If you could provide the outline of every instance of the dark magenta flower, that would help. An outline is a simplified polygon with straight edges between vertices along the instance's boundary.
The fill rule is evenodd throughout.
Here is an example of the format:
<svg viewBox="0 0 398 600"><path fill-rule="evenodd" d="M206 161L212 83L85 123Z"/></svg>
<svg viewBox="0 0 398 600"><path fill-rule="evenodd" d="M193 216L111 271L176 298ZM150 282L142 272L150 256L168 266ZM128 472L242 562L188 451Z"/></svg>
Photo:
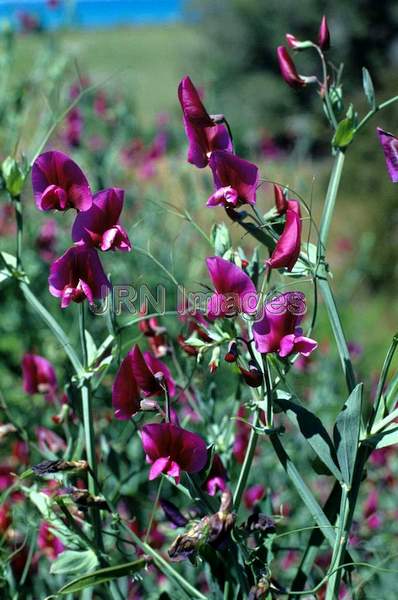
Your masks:
<svg viewBox="0 0 398 600"><path fill-rule="evenodd" d="M284 268L291 272L300 254L301 244L301 235L302 227L300 207L298 201L288 201L288 207L286 211L286 219L283 231L279 238L271 256L266 262L270 269L277 268L277 269Z"/></svg>
<svg viewBox="0 0 398 600"><path fill-rule="evenodd" d="M53 366L48 360L41 356L29 353L26 353L23 358L22 362L23 384L23 388L26 393L30 395L39 394L44 394L46 399L50 401L54 400L55 395L57 388L57 380L55 370Z"/></svg>
<svg viewBox="0 0 398 600"><path fill-rule="evenodd" d="M96 247L103 251L113 250L130 251L131 245L127 233L119 223L119 218L123 208L124 198L124 190L116 188L110 188L99 192L94 195L92 206L86 211L77 214L72 230L72 237L73 241L81 245Z"/></svg>
<svg viewBox="0 0 398 600"><path fill-rule="evenodd" d="M386 163L387 169L391 179L393 183L398 183L398 138L392 134L378 127L377 129L377 133L384 152Z"/></svg>
<svg viewBox="0 0 398 600"><path fill-rule="evenodd" d="M42 452L46 453L50 452L55 454L61 451L65 451L67 446L64 440L54 432L44 427L38 427L36 430L36 434L39 448Z"/></svg>
<svg viewBox="0 0 398 600"><path fill-rule="evenodd" d="M247 509L251 509L262 500L266 492L265 487L261 484L255 484L245 490L243 497L244 503Z"/></svg>
<svg viewBox="0 0 398 600"><path fill-rule="evenodd" d="M227 486L227 473L219 455L214 453L212 464L210 470L206 479L202 485L202 489L203 489L211 496L215 496L218 491L222 492L226 490Z"/></svg>
<svg viewBox="0 0 398 600"><path fill-rule="evenodd" d="M210 154L215 150L224 150L232 152L232 143L226 126L222 124L216 124L207 112L203 104L197 91L190 78L186 76L181 81L178 88L178 96L183 112L183 121L185 130L189 143L188 156L187 161L199 168L207 166Z"/></svg>
<svg viewBox="0 0 398 600"><path fill-rule="evenodd" d="M40 229L39 234L36 240L36 246L40 255L43 260L48 261L54 260L56 256L55 253L55 248L57 240L58 230L57 223L53 219L49 219L43 223Z"/></svg>
<svg viewBox="0 0 398 600"><path fill-rule="evenodd" d="M258 298L255 285L247 274L241 269L233 263L219 257L215 256L206 258L207 268L215 289L215 293L211 297L208 302L208 314L209 318L214 319L218 317L233 316L240 312L249 314L253 314L256 310Z"/></svg>
<svg viewBox="0 0 398 600"><path fill-rule="evenodd" d="M78 148L81 144L81 139L84 125L83 118L81 111L79 107L75 107L69 111L66 117L65 140L67 144L73 148Z"/></svg>
<svg viewBox="0 0 398 600"><path fill-rule="evenodd" d="M301 292L286 292L268 302L264 305L262 318L254 323L253 328L253 334L257 350L262 353L276 353L281 357L286 357L294 353L299 353L305 356L309 356L317 346L317 342L302 335L302 330L298 327L306 311L306 303L304 294Z"/></svg>
<svg viewBox="0 0 398 600"><path fill-rule="evenodd" d="M297 71L293 61L290 56L287 50L284 46L279 46L277 50L277 54L279 65L280 70L283 78L287 84L294 88L300 88L306 85L305 79L300 76Z"/></svg>
<svg viewBox="0 0 398 600"><path fill-rule="evenodd" d="M49 285L49 291L53 296L61 298L61 308L66 308L73 301L79 303L87 299L91 305L96 300L106 296L110 287L110 284L106 276L96 251L92 248L88 248L84 246L73 246L66 251L62 256L52 263L50 268Z"/></svg>
<svg viewBox="0 0 398 600"><path fill-rule="evenodd" d="M152 464L149 475L149 480L156 479L162 472L174 478L177 484L180 482L180 475L182 471L190 473L198 472L206 466L207 458L207 450L205 442L199 435L190 432L172 423L163 423L159 424L150 424L143 427L142 434L142 443L146 456L147 463Z"/></svg>
<svg viewBox="0 0 398 600"><path fill-rule="evenodd" d="M320 48L324 51L325 51L329 50L330 46L330 33L328 27L326 16L323 16L322 19L318 35L318 44Z"/></svg>
<svg viewBox="0 0 398 600"><path fill-rule="evenodd" d="M229 152L221 150L213 151L209 161L209 165L212 171L216 190L209 198L207 202L207 206L215 206L220 205L233 207L247 203L253 205L256 203L256 191L259 179L259 171L256 165Z"/></svg>
<svg viewBox="0 0 398 600"><path fill-rule="evenodd" d="M65 548L64 545L60 539L56 537L52 531L51 527L48 523L43 521L40 526L37 540L39 548L47 558L51 560L55 560L59 554L63 552Z"/></svg>
<svg viewBox="0 0 398 600"><path fill-rule="evenodd" d="M112 404L115 410L115 417L120 420L125 420L139 412L141 397L145 397L156 396L164 394L164 386L167 385L169 395L173 397L176 391L175 382L167 366L161 361L148 352L141 353L139 348L136 344L126 356L122 362L117 373L113 386L112 393Z"/></svg>
<svg viewBox="0 0 398 600"><path fill-rule="evenodd" d="M90 208L92 203L92 194L86 177L81 169L71 158L59 151L48 151L38 156L33 165L32 170L32 181L33 191L37 208L42 211L46 211L54 209L64 211L70 208L74 208L80 211L84 211Z"/></svg>
<svg viewBox="0 0 398 600"><path fill-rule="evenodd" d="M134 375L132 367L132 349L123 360L117 372L112 389L112 403L114 410L115 418L121 420L127 420L140 411L140 392L136 381Z"/></svg>

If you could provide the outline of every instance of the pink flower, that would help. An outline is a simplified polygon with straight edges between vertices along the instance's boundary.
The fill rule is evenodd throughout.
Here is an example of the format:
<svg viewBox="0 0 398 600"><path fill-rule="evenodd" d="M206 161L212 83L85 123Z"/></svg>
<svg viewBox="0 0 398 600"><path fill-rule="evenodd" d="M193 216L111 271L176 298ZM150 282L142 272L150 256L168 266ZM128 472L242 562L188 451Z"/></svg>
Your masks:
<svg viewBox="0 0 398 600"><path fill-rule="evenodd" d="M45 221L41 227L39 234L36 240L36 246L40 255L43 260L48 261L54 260L55 256L55 247L57 239L58 229L57 225L55 221L51 219Z"/></svg>
<svg viewBox="0 0 398 600"><path fill-rule="evenodd" d="M54 535L51 530L50 526L47 522L43 521L40 526L37 540L39 549L46 555L48 559L53 560L57 558L57 556L63 552L65 548L61 540Z"/></svg>
<svg viewBox="0 0 398 600"><path fill-rule="evenodd" d="M166 385L170 396L174 397L176 389L174 380L167 366L161 361L148 352L141 353L139 347L135 345L122 362L116 375L112 391L112 402L115 412L115 417L120 420L125 420L136 414L140 409L140 402L141 396L147 397L160 395L164 393L164 386Z"/></svg>
<svg viewBox="0 0 398 600"><path fill-rule="evenodd" d="M124 200L124 190L116 188L110 188L99 192L94 195L92 206L86 211L77 214L72 230L72 237L73 241L81 245L96 247L103 251L113 250L130 251L131 245L127 233L119 223L119 218L122 211Z"/></svg>
<svg viewBox="0 0 398 600"><path fill-rule="evenodd" d="M288 201L288 207L286 211L286 222L282 233L278 240L271 257L265 262L270 269L277 268L286 268L290 273L295 265L300 254L301 244L301 234L302 228L300 207L298 201Z"/></svg>
<svg viewBox="0 0 398 600"><path fill-rule="evenodd" d="M54 400L57 387L57 380L55 370L53 366L48 360L41 356L29 353L26 353L23 357L22 364L23 384L23 388L26 393L30 395L39 394L44 394L46 399L51 402Z"/></svg>
<svg viewBox="0 0 398 600"><path fill-rule="evenodd" d="M36 430L36 434L40 450L44 452L50 452L54 454L66 450L66 444L64 440L54 432L44 427L38 427Z"/></svg>
<svg viewBox="0 0 398 600"><path fill-rule="evenodd" d="M212 118L210 117L202 103L198 93L190 78L186 75L180 82L178 90L178 96L183 112L183 122L189 145L187 161L199 168L205 167L208 163L209 156L215 150L225 150L232 153L232 143L227 128L222 124L216 124Z"/></svg>
<svg viewBox="0 0 398 600"><path fill-rule="evenodd" d="M367 524L370 529L376 529L380 527L381 523L381 519L378 510L379 499L377 490L374 487L370 492L363 506L363 514Z"/></svg>
<svg viewBox="0 0 398 600"><path fill-rule="evenodd" d="M214 453L212 464L210 470L206 479L202 485L202 489L203 489L211 496L215 496L218 491L224 492L227 486L227 473L219 455Z"/></svg>
<svg viewBox="0 0 398 600"><path fill-rule="evenodd" d="M263 308L263 314L262 318L254 323L253 328L254 338L257 350L262 353L276 353L283 358L295 353L299 353L305 356L309 356L317 346L317 342L302 335L302 330L298 327L306 311L306 303L304 294L301 292L286 292L266 303Z"/></svg>
<svg viewBox="0 0 398 600"><path fill-rule="evenodd" d="M300 88L306 85L306 81L299 75L297 71L293 61L284 46L279 46L277 50L277 54L279 66L282 76L286 83L292 87L296 88Z"/></svg>
<svg viewBox="0 0 398 600"><path fill-rule="evenodd" d="M79 147L81 143L81 138L83 130L83 119L81 111L78 107L73 107L68 113L66 118L65 142L73 148Z"/></svg>
<svg viewBox="0 0 398 600"><path fill-rule="evenodd" d="M323 16L322 19L319 31L318 38L318 44L320 48L324 51L325 51L329 50L330 46L330 33L328 27L326 16Z"/></svg>
<svg viewBox="0 0 398 600"><path fill-rule="evenodd" d="M212 153L209 161L209 165L212 171L216 190L209 198L206 205L211 207L219 205L233 207L247 203L253 205L256 203L256 191L259 179L259 171L256 165L235 155L223 150L217 150Z"/></svg>
<svg viewBox="0 0 398 600"><path fill-rule="evenodd" d="M110 284L106 276L96 251L92 248L88 248L84 246L73 246L66 251L62 256L53 262L50 268L49 285L49 291L53 296L61 298L61 308L67 308L72 301L79 303L87 299L91 305L97 299L105 297L110 287Z"/></svg>
<svg viewBox="0 0 398 600"><path fill-rule="evenodd" d="M62 211L72 208L81 211L89 209L92 203L92 197L90 188L86 177L78 165L70 158L66 155L58 151L48 151L36 158L32 168L32 181L33 191L37 208L42 211L46 211L54 209Z"/></svg>
<svg viewBox="0 0 398 600"><path fill-rule="evenodd" d="M391 179L393 183L398 183L398 138L392 134L378 127L377 129L377 133L384 152L386 163L387 169Z"/></svg>
<svg viewBox="0 0 398 600"><path fill-rule="evenodd" d="M240 312L251 314L256 311L258 296L257 298L256 287L247 274L237 266L229 261L216 256L206 259L209 275L212 280L215 289L215 293L211 297L208 302L208 316L212 319L219 317L229 316L233 316Z"/></svg>
<svg viewBox="0 0 398 600"><path fill-rule="evenodd" d="M266 492L265 487L261 484L255 484L245 490L243 499L245 505L247 509L250 509L262 500Z"/></svg>
<svg viewBox="0 0 398 600"><path fill-rule="evenodd" d="M177 484L179 483L181 471L191 473L198 472L206 466L207 458L207 449L204 440L198 435L190 432L172 423L164 423L160 424L150 424L143 427L142 434L142 442L146 457L147 462L152 465L149 474L149 480L156 479L162 472L174 478Z"/></svg>

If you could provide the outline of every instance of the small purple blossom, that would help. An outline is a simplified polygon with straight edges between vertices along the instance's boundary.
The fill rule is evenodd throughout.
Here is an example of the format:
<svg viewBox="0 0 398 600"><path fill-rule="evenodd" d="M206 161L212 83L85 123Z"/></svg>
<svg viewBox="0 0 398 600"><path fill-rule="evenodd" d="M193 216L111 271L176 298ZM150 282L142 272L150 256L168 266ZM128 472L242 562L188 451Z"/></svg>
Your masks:
<svg viewBox="0 0 398 600"><path fill-rule="evenodd" d="M215 289L215 293L211 297L208 302L208 317L214 319L218 317L233 316L240 312L249 314L253 314L256 310L258 298L255 285L244 271L230 261L215 256L206 258L207 268Z"/></svg>
<svg viewBox="0 0 398 600"><path fill-rule="evenodd" d="M385 159L388 172L393 183L398 183L398 138L392 134L378 127L377 129L377 133L384 152Z"/></svg>
<svg viewBox="0 0 398 600"><path fill-rule="evenodd" d="M209 162L209 165L212 171L216 190L209 198L207 202L207 206L211 207L220 205L228 207L235 207L246 203L253 205L256 203L256 192L259 180L259 171L256 165L226 151L219 150L212 152Z"/></svg>

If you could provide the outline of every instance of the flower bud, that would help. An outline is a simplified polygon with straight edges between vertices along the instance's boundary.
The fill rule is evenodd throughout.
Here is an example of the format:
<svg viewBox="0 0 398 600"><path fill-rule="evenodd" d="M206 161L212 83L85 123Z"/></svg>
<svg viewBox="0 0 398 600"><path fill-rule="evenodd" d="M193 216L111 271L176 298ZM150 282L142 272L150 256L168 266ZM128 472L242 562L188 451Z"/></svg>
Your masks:
<svg viewBox="0 0 398 600"><path fill-rule="evenodd" d="M330 48L330 33L328 27L327 20L325 16L323 16L322 19L319 31L318 38L318 44L321 49L321 50L326 51Z"/></svg>
<svg viewBox="0 0 398 600"><path fill-rule="evenodd" d="M290 48L295 49L296 49L300 46L300 42L294 35L287 33L285 37Z"/></svg>
<svg viewBox="0 0 398 600"><path fill-rule="evenodd" d="M234 340L229 343L228 348L228 352L225 354L224 359L227 362L232 363L236 362L236 361L238 357L238 350L236 342Z"/></svg>
<svg viewBox="0 0 398 600"><path fill-rule="evenodd" d="M306 85L305 80L299 76L293 61L284 46L278 46L277 53L280 70L283 78L287 84L294 88L300 88Z"/></svg>
<svg viewBox="0 0 398 600"><path fill-rule="evenodd" d="M263 376L260 370L253 363L249 363L249 369L245 369L239 365L239 369L246 383L251 387L255 388L261 386L263 382Z"/></svg>

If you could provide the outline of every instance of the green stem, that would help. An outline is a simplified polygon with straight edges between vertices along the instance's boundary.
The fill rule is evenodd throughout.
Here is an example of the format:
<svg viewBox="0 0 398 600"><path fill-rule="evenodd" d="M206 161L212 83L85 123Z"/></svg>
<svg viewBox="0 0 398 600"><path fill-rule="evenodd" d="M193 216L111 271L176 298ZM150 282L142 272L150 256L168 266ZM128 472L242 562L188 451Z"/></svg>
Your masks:
<svg viewBox="0 0 398 600"><path fill-rule="evenodd" d="M84 377L84 369L82 364L66 334L57 322L32 292L29 286L26 282L19 280L18 284L25 298L30 305L46 324L64 349L71 363L78 378Z"/></svg>
<svg viewBox="0 0 398 600"><path fill-rule="evenodd" d="M247 448L246 451L244 461L240 473L238 481L233 500L234 510L238 512L244 490L246 486L249 475L255 452L258 439L258 433L255 431L259 420L259 408L257 408L253 418L252 427Z"/></svg>
<svg viewBox="0 0 398 600"><path fill-rule="evenodd" d="M20 196L11 199L14 204L17 229L16 240L16 262L17 268L19 271L22 267L22 251L23 229L23 221L22 208Z"/></svg>
<svg viewBox="0 0 398 600"><path fill-rule="evenodd" d="M369 420L368 427L367 431L370 432L373 426L374 422L378 415L379 411L380 404L383 394L384 389L390 366L396 350L398 343L398 337L396 334L392 341L384 362L376 393L376 397L371 417ZM387 403L385 407L387 411L388 409Z"/></svg>
<svg viewBox="0 0 398 600"><path fill-rule="evenodd" d="M338 597L338 593L340 585L342 570L340 566L343 561L350 527L349 518L349 505L348 490L345 484L342 488L342 494L340 506L339 528L337 534L331 563L334 569L330 577L328 582L325 600L333 600Z"/></svg>
<svg viewBox="0 0 398 600"><path fill-rule="evenodd" d="M357 127L356 126L355 133L357 133L376 113L385 108L398 101L398 95L397 95L384 102L379 105L375 106L372 110L370 110L360 122Z"/></svg>
<svg viewBox="0 0 398 600"><path fill-rule="evenodd" d="M344 165L345 155L343 151L339 149L336 155L329 183L326 195L325 202L321 219L319 238L319 246L318 250L321 258L325 256L328 238L338 190Z"/></svg>
<svg viewBox="0 0 398 600"><path fill-rule="evenodd" d="M86 379L82 382L81 391L82 409L86 454L89 467L88 478L88 487L90 494L97 496L99 491L98 487L97 466L95 443L94 422L92 406L91 389L90 381ZM79 306L79 320L81 343L85 370L88 366L87 361L88 356L85 333L85 306L83 301ZM103 549L100 514L98 508L95 506L92 510L92 520L94 527L96 541L100 549Z"/></svg>

